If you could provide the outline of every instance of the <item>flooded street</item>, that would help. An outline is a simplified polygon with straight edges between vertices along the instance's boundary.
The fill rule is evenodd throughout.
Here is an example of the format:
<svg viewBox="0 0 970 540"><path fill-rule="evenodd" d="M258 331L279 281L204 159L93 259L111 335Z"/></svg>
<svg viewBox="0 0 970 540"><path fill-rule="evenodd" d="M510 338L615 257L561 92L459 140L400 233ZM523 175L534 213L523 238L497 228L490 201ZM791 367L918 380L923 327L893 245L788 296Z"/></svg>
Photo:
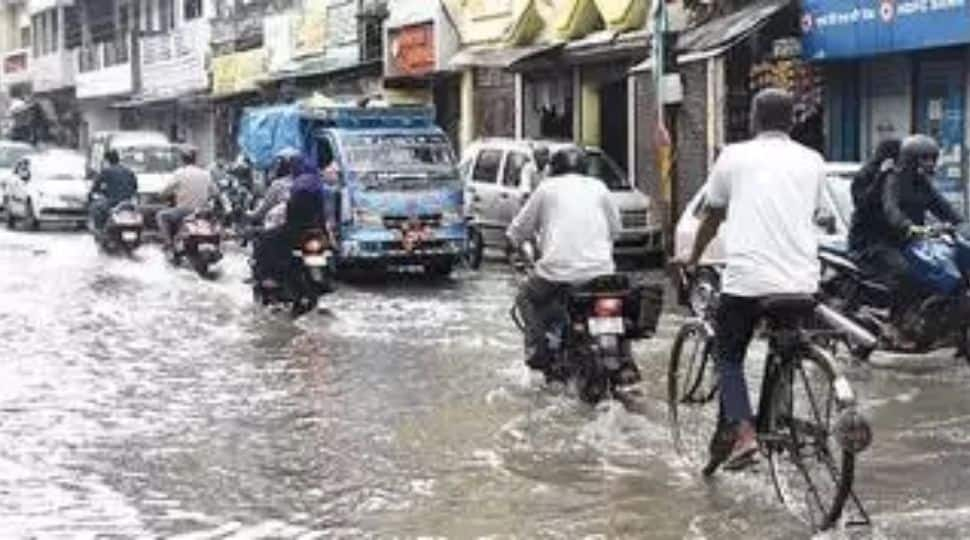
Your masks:
<svg viewBox="0 0 970 540"><path fill-rule="evenodd" d="M741 539L809 537L808 529L776 501L767 471L723 475L708 484L674 453L667 425L665 376L671 338L684 318L665 316L659 338L636 345L648 401L646 416L632 415L618 406L589 407L547 390L522 366L520 336L507 316L516 276L497 263L442 283L399 278L389 285L346 285L324 301L326 311L296 321L252 306L244 253L231 250L216 281L203 281L190 271L171 269L155 246L142 248L138 262L101 256L88 236L65 233L1 233L0 242L0 538L309 538L408 537ZM876 368L854 368L851 378L875 429L875 445L858 461L857 491L872 515L873 527L838 531L824 537L883 538L965 538L970 535L970 368L947 353L931 358L876 358Z"/></svg>

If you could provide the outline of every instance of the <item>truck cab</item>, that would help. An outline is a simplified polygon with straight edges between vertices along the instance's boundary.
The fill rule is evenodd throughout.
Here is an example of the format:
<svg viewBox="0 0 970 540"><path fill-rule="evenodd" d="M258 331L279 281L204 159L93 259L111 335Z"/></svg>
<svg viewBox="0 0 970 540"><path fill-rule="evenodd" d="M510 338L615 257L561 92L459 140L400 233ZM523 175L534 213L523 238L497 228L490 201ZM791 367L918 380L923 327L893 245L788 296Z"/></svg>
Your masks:
<svg viewBox="0 0 970 540"><path fill-rule="evenodd" d="M340 191L340 217L341 261L351 266L407 267L421 265L426 272L448 275L464 254L467 233L463 210L463 189L450 142L444 132L434 124L430 110L410 108L336 110L322 113L320 127L313 132L324 177L337 180Z"/></svg>

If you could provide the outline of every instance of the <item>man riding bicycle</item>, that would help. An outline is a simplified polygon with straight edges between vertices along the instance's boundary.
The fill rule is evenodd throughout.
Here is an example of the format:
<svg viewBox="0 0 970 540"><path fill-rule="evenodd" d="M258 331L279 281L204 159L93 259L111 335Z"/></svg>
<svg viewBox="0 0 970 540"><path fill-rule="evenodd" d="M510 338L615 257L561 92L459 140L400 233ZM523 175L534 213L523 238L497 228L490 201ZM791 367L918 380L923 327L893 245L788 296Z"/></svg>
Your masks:
<svg viewBox="0 0 970 540"><path fill-rule="evenodd" d="M782 294L810 295L817 292L819 279L818 242L814 218L825 176L824 160L818 153L792 140L788 135L793 126L793 99L787 92L777 89L766 89L757 94L752 101L751 124L755 137L748 141L727 146L715 162L707 183L705 208L688 266L696 266L707 246L724 223L725 268L722 279L722 293L716 316L716 352L720 382L721 416L717 432L712 440L710 462L706 470L712 472L719 466L734 469L747 465L757 452L758 444L743 365L746 352L757 324L762 316L760 298Z"/></svg>

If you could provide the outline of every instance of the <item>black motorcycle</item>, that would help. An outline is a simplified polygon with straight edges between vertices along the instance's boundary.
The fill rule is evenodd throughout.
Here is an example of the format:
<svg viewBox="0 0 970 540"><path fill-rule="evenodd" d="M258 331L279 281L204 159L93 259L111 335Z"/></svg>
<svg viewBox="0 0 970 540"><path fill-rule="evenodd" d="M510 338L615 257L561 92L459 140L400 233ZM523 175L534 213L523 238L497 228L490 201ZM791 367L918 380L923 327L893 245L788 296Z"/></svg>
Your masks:
<svg viewBox="0 0 970 540"><path fill-rule="evenodd" d="M97 230L92 220L89 219L89 228L100 248L108 254L121 254L130 255L141 245L144 231L144 219L136 204L131 201L125 201L111 208L106 221L102 230Z"/></svg>
<svg viewBox="0 0 970 540"><path fill-rule="evenodd" d="M632 340L651 338L656 330L663 304L663 287L654 285L634 286L625 274L605 275L581 286L564 287L556 300L544 310L548 313L547 342L554 360L542 370L547 381L573 382L581 399L592 405L608 398L617 399L630 407L631 395L623 389L641 379L631 353ZM519 269L531 267L534 256L526 247ZM512 319L521 331L526 331L517 307L512 310Z"/></svg>
<svg viewBox="0 0 970 540"><path fill-rule="evenodd" d="M255 301L263 306L280 305L289 306L292 316L299 317L315 309L319 302L320 297L334 291L335 264L332 238L325 230L313 229L303 232L297 245L293 246L283 274L276 279L253 279L253 296ZM251 260L250 265L254 266L255 262Z"/></svg>
<svg viewBox="0 0 970 540"><path fill-rule="evenodd" d="M849 255L846 246L838 244L822 244L819 254L822 268L821 298L824 303L851 319L879 337L877 346L866 346L850 343L848 348L855 358L866 362L876 348L902 353L925 354L937 349L955 345L965 358L970 348L970 276L963 276L959 287L950 295L935 295L913 302L900 302L898 291L891 290L877 278L859 268ZM959 240L953 227L944 225L927 228L926 238L952 245Z"/></svg>
<svg viewBox="0 0 970 540"><path fill-rule="evenodd" d="M169 254L170 261L177 266L186 261L201 277L208 277L212 275L214 266L223 258L221 247L221 228L212 211L207 209L192 213L183 220L174 237L172 249Z"/></svg>
<svg viewBox="0 0 970 540"><path fill-rule="evenodd" d="M219 170L213 174L219 190L219 195L216 201L215 210L219 217L220 223L224 228L233 232L238 236L242 236L243 229L246 225L246 214L253 208L255 200L253 193L247 186L243 184L237 176L230 171Z"/></svg>

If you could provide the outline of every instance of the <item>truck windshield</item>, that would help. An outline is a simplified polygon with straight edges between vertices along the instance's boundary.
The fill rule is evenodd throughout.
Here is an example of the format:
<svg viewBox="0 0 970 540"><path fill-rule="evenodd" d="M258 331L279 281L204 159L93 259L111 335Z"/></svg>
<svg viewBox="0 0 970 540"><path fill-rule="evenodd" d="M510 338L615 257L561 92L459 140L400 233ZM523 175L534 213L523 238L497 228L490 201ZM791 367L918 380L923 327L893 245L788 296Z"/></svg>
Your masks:
<svg viewBox="0 0 970 540"><path fill-rule="evenodd" d="M168 173L178 168L179 164L179 157L175 148L166 146L138 146L118 149L121 163L137 174Z"/></svg>
<svg viewBox="0 0 970 540"><path fill-rule="evenodd" d="M344 155L348 167L363 176L367 173L401 173L405 175L422 174L431 178L452 179L456 178L454 159L450 145L446 137L439 135L425 135L396 134L392 135L363 135L344 138Z"/></svg>

